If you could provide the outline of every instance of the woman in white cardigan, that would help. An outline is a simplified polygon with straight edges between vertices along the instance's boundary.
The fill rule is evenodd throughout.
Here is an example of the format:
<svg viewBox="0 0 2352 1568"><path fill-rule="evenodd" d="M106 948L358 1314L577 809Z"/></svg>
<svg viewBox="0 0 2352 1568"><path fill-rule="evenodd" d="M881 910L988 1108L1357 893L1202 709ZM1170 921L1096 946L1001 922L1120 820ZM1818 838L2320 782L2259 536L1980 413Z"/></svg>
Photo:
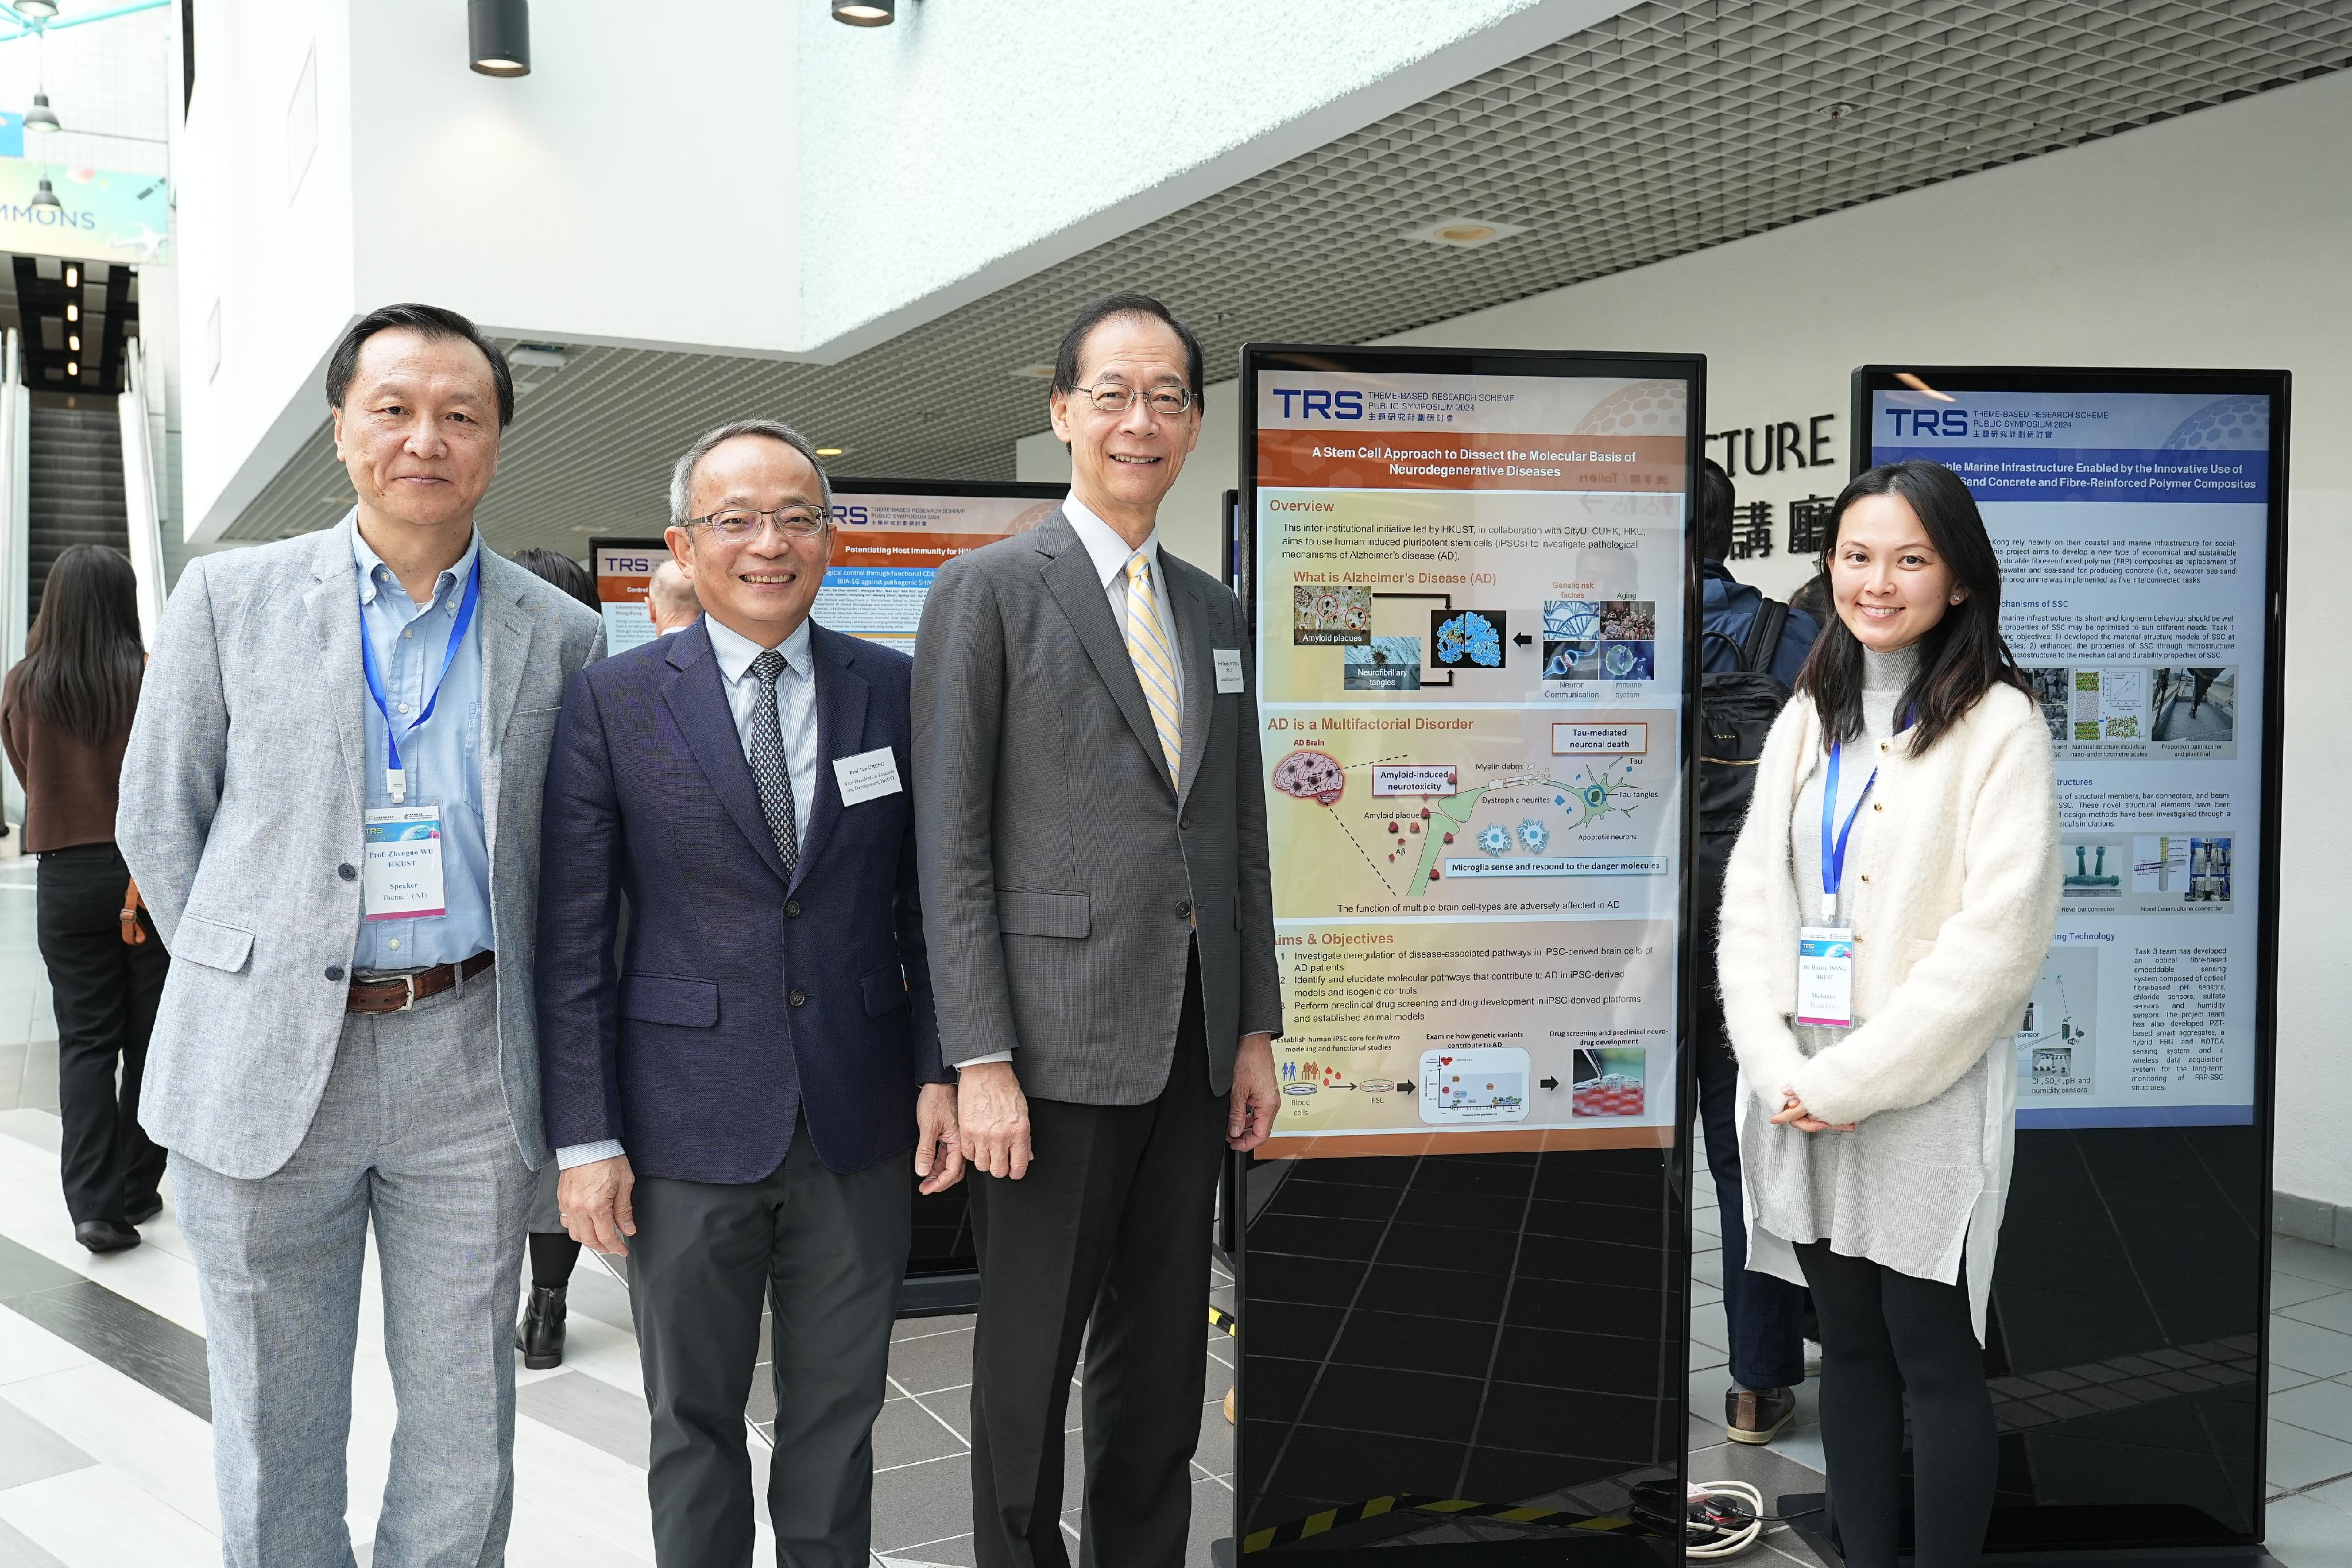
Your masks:
<svg viewBox="0 0 2352 1568"><path fill-rule="evenodd" d="M1996 1432L1979 1354L1985 1307L2011 1164L2015 1058L2005 1044L2018 1026L2053 929L2060 893L2055 793L2048 731L1999 632L2000 568L1973 497L1949 469L1917 460L1875 468L1849 484L1835 504L1830 577L1837 615L1818 643L1764 748L1748 816L1727 868L1718 955L1726 1019L1740 1068L1740 1131L1749 1229L1748 1267L1811 1286L1822 1324L1822 1437L1849 1568L1895 1568L1906 1391L1911 1402L1917 1568L1977 1563L1996 1483Z"/></svg>

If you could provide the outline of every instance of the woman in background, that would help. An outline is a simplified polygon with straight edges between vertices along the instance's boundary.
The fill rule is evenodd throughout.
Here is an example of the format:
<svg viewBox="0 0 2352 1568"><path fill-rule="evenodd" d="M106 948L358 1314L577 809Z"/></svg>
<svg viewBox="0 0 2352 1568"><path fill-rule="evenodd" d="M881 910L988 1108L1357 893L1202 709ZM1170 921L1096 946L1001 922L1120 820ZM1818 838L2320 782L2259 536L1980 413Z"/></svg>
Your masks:
<svg viewBox="0 0 2352 1568"><path fill-rule="evenodd" d="M147 1051L168 964L162 942L131 895L131 877L114 840L119 777L144 674L133 570L123 556L105 546L78 545L61 553L50 568L23 657L0 687L0 740L26 799L26 849L37 856L37 937L50 983L58 1033L61 1183L78 1242L98 1254L139 1245L138 1227L159 1213L166 1154L139 1125L139 1099Z"/></svg>
<svg viewBox="0 0 2352 1568"><path fill-rule="evenodd" d="M2061 898L2051 734L2000 633L2000 568L1973 497L1948 468L1913 460L1869 470L1840 494L1831 527L1830 579L1835 611L1766 742L1748 816L1727 867L1718 957L1726 1019L1740 1068L1740 1138L1749 1224L1748 1268L1811 1286L1822 1327L1822 1438L1848 1568L1895 1568L1906 1393L1911 1414L1917 1568L1974 1568L1995 1494L1998 1439L1979 1350L2014 1143L2015 1056L2007 1047L2037 978Z"/></svg>
<svg viewBox="0 0 2352 1568"><path fill-rule="evenodd" d="M526 1369L543 1370L562 1364L566 1335L568 1286L582 1249L563 1226L555 1197L560 1173L552 1157L541 1170L528 1223L530 1295L516 1335L517 1349L522 1352ZM532 547L513 556L514 562L601 613L593 576L580 561L551 549Z"/></svg>

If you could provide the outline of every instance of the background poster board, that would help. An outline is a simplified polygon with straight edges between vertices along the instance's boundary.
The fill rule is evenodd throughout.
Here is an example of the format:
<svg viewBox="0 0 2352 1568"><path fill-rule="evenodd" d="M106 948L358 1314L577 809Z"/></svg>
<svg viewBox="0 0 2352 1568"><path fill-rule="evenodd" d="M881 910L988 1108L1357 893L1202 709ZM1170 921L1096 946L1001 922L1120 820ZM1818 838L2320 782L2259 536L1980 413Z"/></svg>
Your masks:
<svg viewBox="0 0 2352 1568"><path fill-rule="evenodd" d="M652 640L654 633L646 601L648 582L655 568L670 554L661 535L646 537L598 537L590 538L590 564L604 623L607 656Z"/></svg>
<svg viewBox="0 0 2352 1568"><path fill-rule="evenodd" d="M2284 373L1865 367L1853 383L1856 468L1916 456L1950 465L1975 494L2003 565L2002 630L2049 722L2060 794L2063 904L2055 938L2014 1050L2018 1089L2018 1152L1993 1287L1992 1358L2004 1456L1993 1545L2054 1548L2249 1543L2260 1538L2263 1498L2283 638L2288 379ZM2032 1381L2088 1392L2056 1402Z"/></svg>
<svg viewBox="0 0 2352 1568"><path fill-rule="evenodd" d="M1705 370L1696 357L1254 347L1244 350L1244 535L1286 1035L1276 1047L1283 1108L1242 1178L1238 1528L1244 1551L1372 1545L1396 1568L1442 1549L1414 1499L1471 1501L1566 1561L1676 1561L1675 1548L1579 1522L1622 1516L1634 1484L1678 1485L1684 1465L1687 1148L1679 1136L1689 964L1683 936L1696 716L1696 564L1687 522Z"/></svg>

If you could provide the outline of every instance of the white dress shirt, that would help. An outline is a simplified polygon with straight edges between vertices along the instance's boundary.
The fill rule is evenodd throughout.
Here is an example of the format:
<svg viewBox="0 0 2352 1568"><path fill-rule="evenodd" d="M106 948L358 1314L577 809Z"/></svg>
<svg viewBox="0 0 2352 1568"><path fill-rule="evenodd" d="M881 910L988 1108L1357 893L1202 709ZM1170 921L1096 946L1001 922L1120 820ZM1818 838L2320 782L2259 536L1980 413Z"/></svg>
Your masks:
<svg viewBox="0 0 2352 1568"><path fill-rule="evenodd" d="M800 841L804 844L816 789L818 745L810 622L806 619L778 646L789 667L779 675L775 689L778 723L792 791ZM719 669L728 702L747 761L751 758L753 726L765 688L751 673L751 663L766 649L707 614L703 618ZM616 1139L566 1146L555 1151L560 1168L566 1168L619 1155L625 1151Z"/></svg>

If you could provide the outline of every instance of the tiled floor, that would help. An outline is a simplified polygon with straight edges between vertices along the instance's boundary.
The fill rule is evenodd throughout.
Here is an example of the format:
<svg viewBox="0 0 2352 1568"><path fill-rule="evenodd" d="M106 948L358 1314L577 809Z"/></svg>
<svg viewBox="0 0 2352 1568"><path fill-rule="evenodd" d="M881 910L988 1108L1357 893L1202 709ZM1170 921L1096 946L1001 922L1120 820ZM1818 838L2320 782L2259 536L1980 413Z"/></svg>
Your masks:
<svg viewBox="0 0 2352 1568"><path fill-rule="evenodd" d="M11 1568L194 1568L219 1562L194 1272L169 1211L143 1229L148 1245L114 1258L94 1259L74 1245L57 1186L56 1036L33 937L32 867L0 860L0 1563ZM508 1561L520 1568L596 1568L648 1563L642 1390L624 1285L585 1260L572 1287L570 1354L562 1369L519 1375L516 1512ZM2273 1554L2290 1568L2352 1568L2352 1255L2280 1237L2274 1251L2269 1528ZM968 1460L971 1319L906 1320L894 1333L890 1396L876 1429L875 1542L885 1568L971 1563ZM1809 1389L1797 1425L1767 1450L1725 1443L1718 1420L1726 1377L1714 1207L1698 1207L1690 1382L1692 1478L1749 1480L1768 1498L1820 1489L1821 1446ZM355 1541L372 1535L394 1412L371 1260L350 1451ZM1230 1433L1218 1408L1230 1378L1231 1343L1203 1325L1209 1343L1189 1562L1210 1563L1210 1542L1231 1530ZM1819 1563L1784 1526L1748 1562ZM766 1447L754 1407L754 1487L765 1488ZM1083 1458L1072 1430L1068 1497L1078 1496ZM1228 1282L1216 1279L1216 1302L1231 1306Z"/></svg>

